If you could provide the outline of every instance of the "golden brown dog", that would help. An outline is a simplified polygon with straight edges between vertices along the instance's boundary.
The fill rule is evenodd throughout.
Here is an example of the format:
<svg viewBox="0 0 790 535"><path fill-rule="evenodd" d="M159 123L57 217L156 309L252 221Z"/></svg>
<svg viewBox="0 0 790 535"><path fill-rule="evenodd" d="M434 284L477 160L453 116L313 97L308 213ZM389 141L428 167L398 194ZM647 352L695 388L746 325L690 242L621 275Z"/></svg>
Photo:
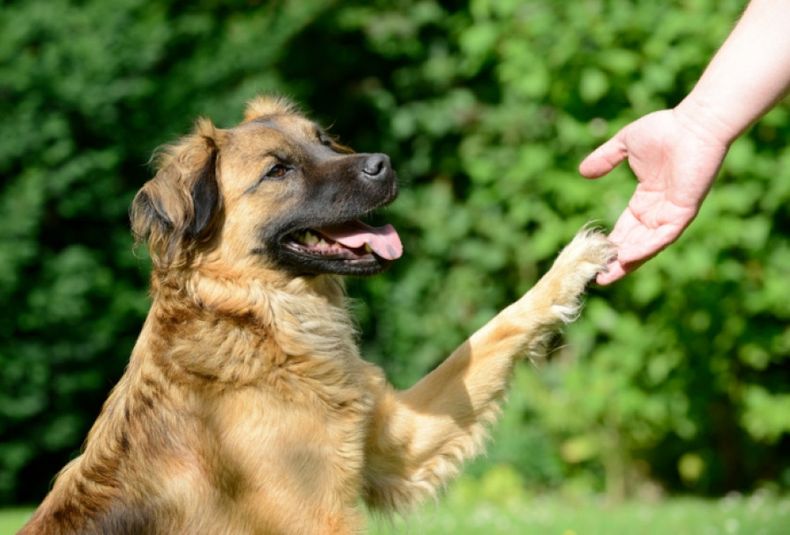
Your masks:
<svg viewBox="0 0 790 535"><path fill-rule="evenodd" d="M613 248L601 234L583 230L561 254L548 274L529 292L463 343L441 366L405 392L391 388L380 369L360 358L339 274L375 274L400 255L400 242L392 226L372 229L357 220L397 195L396 177L385 154L351 154L282 99L258 98L249 104L243 124L224 131L201 119L194 132L160 154L157 175L138 192L130 213L137 238L147 240L153 262L151 309L124 375L111 394L86 441L84 453L64 468L52 489L21 534L229 534L348 534L364 528L359 502L385 510L399 509L432 495L458 472L463 461L480 452L487 425L495 418L512 369L519 356L537 355L556 326L573 318L586 283L612 258Z"/></svg>

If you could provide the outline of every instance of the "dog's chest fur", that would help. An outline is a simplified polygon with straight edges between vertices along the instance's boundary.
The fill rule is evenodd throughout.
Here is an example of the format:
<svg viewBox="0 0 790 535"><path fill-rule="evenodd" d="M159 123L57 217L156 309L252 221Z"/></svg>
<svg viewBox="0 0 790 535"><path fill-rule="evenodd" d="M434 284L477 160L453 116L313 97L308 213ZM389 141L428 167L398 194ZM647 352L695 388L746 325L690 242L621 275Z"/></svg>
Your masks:
<svg viewBox="0 0 790 535"><path fill-rule="evenodd" d="M224 534L283 533L351 533L360 519L356 506L363 483L364 451L375 399L385 383L382 370L359 359L353 328L338 293L281 291L207 287L196 284L189 291L194 299L170 298L168 289L160 287L125 374L110 396L88 437L85 452L65 469L37 515L40 521L51 517L81 533L209 533ZM230 309L244 313L225 314Z"/></svg>
<svg viewBox="0 0 790 535"><path fill-rule="evenodd" d="M355 506L362 483L365 441L376 393L385 385L382 371L359 358L353 327L341 302L318 294L300 295L297 302L293 291L266 293L249 292L249 315L225 315L204 291L201 311L175 310L156 302L140 342L140 354L148 365L165 375L168 383L180 385L179 406L174 408L181 416L190 415L203 436L185 438L186 444L200 444L193 460L185 464L183 476L163 480L167 494L204 488L203 508L210 504L237 515L264 510L272 522L271 510L280 510L291 524L303 512L287 510L295 504L327 516L313 521L330 522L333 515L348 517L348 508ZM186 519L199 512L182 511ZM266 310L278 311L266 318Z"/></svg>

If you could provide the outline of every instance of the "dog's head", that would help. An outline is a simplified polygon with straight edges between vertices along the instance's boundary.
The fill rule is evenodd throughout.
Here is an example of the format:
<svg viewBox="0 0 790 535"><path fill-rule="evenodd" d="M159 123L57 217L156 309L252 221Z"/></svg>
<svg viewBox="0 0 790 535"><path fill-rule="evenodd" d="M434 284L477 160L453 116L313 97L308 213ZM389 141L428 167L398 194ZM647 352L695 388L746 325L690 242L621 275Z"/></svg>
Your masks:
<svg viewBox="0 0 790 535"><path fill-rule="evenodd" d="M371 274L379 272L402 254L400 239L390 224L376 229L359 220L376 209L391 202L397 196L397 178L385 154L357 154L338 144L317 125L298 112L293 105L282 99L261 97L249 102L243 123L231 129L218 129L206 119L199 120L194 133L164 149L158 157L156 176L145 184L135 197L130 212L133 231L139 240L147 239L154 264L158 270L188 266L199 254L210 251L227 262L258 262L300 274Z"/></svg>

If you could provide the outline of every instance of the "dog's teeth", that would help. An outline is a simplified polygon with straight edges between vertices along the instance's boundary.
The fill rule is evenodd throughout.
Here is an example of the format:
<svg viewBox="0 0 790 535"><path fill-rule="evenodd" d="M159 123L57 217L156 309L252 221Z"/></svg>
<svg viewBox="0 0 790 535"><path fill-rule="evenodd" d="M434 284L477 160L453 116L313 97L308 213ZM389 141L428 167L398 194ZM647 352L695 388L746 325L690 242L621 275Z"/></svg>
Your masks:
<svg viewBox="0 0 790 535"><path fill-rule="evenodd" d="M365 243L364 248L365 252L370 253L372 252L372 249L368 243Z"/></svg>
<svg viewBox="0 0 790 535"><path fill-rule="evenodd" d="M314 245L319 242L318 238L311 232L307 231L304 234L303 238L303 242L307 245Z"/></svg>
<svg viewBox="0 0 790 535"><path fill-rule="evenodd" d="M322 238L318 240L317 243L319 247L327 247L330 245Z"/></svg>

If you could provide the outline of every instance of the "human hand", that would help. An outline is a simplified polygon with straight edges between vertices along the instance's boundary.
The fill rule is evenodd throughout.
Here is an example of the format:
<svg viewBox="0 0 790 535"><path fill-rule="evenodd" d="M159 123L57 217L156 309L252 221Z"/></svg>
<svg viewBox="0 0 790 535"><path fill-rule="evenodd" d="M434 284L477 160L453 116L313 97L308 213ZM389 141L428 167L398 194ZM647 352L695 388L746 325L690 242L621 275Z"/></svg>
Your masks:
<svg viewBox="0 0 790 535"><path fill-rule="evenodd" d="M693 118L677 108L651 113L629 124L584 159L579 168L580 173L587 178L597 178L606 174L626 158L638 181L637 187L626 209L619 218L609 238L618 247L618 258L608 265L608 271L598 275L596 283L604 285L617 281L675 241L694 218L712 183L728 149L728 143L707 131Z"/></svg>

